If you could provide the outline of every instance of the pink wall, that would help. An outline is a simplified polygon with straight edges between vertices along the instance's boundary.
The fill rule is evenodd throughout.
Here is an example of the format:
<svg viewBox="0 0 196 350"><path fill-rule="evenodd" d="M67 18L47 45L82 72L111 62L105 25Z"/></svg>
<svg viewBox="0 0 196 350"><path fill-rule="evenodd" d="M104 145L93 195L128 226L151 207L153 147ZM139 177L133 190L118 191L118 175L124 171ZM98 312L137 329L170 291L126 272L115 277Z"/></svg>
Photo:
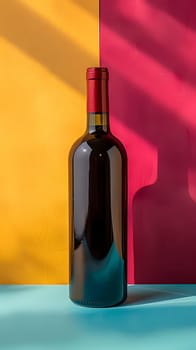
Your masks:
<svg viewBox="0 0 196 350"><path fill-rule="evenodd" d="M110 86L111 118L112 130L124 143L128 152L129 164L129 240L128 244L129 266L129 282L144 283L196 283L196 4L195 0L180 1L176 0L100 0L100 30L101 64L110 68Z"/></svg>

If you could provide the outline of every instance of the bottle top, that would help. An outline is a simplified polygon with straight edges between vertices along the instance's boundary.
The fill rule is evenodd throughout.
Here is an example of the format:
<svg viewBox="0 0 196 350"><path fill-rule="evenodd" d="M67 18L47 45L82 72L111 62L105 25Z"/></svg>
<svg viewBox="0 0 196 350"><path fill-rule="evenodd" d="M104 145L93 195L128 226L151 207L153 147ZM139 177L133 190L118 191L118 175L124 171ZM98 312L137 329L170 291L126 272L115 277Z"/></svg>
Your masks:
<svg viewBox="0 0 196 350"><path fill-rule="evenodd" d="M95 80L99 79L103 80L107 80L109 79L109 75L108 68L104 67L91 67L87 68L86 76L87 80Z"/></svg>

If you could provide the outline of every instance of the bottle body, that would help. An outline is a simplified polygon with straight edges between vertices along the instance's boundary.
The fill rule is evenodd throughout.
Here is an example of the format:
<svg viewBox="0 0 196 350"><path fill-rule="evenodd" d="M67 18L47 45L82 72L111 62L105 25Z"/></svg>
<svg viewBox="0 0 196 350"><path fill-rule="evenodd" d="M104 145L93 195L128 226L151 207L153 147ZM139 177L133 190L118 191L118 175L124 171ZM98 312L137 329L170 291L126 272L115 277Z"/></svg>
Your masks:
<svg viewBox="0 0 196 350"><path fill-rule="evenodd" d="M110 133L107 96L107 90L104 85L105 81L101 82L98 74L98 82L91 81L89 108L105 109L100 112L94 111L88 113L88 126L86 134L72 147L69 158L70 200L70 279L69 296L72 301L81 305L93 307L107 307L116 305L124 301L127 295L127 158L125 149L120 142ZM93 93L98 89L100 93L96 100L97 93ZM90 78L94 79L94 72L91 72ZM106 92L105 97L102 90ZM93 97L96 103L92 102Z"/></svg>
<svg viewBox="0 0 196 350"><path fill-rule="evenodd" d="M71 267L70 272L70 298L77 303L90 306L101 307L111 306L118 304L126 299L127 287L127 274L126 270L127 262L126 253L127 229L127 198L126 200L127 165L126 154L121 144L110 135L104 134L100 136L94 135L86 135L83 140L77 148L70 153L70 169L72 180L71 201L71 239L70 262Z"/></svg>

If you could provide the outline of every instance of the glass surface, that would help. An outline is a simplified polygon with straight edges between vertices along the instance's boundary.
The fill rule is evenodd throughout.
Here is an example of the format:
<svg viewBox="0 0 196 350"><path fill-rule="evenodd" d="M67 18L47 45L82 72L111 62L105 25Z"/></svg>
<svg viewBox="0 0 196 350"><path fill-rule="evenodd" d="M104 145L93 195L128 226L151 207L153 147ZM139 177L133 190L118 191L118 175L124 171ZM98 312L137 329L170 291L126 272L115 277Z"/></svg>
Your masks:
<svg viewBox="0 0 196 350"><path fill-rule="evenodd" d="M127 260L126 256L127 236L127 162L126 153L121 143L111 134L107 128L106 118L93 118L89 115L88 131L72 148L70 155L70 225L71 229L70 250L70 297L74 302L88 306L103 307L115 305L125 300L127 292ZM91 124L91 120L98 121L103 120L103 124Z"/></svg>

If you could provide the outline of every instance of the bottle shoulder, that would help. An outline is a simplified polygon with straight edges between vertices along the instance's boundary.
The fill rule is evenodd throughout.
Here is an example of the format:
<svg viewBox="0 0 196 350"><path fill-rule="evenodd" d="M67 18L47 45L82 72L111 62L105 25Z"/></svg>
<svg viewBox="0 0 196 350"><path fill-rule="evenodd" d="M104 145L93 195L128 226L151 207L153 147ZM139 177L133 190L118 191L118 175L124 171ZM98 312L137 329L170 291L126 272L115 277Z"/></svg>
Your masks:
<svg viewBox="0 0 196 350"><path fill-rule="evenodd" d="M83 139L84 141L84 135L81 136L77 139L75 141L72 145L69 151L69 157L72 157L75 152L84 142Z"/></svg>
<svg viewBox="0 0 196 350"><path fill-rule="evenodd" d="M119 150L126 158L126 151L124 146L120 140L111 133L107 133L104 132L100 133L87 133L81 136L73 145L70 151L71 156L72 155L76 152L81 150L81 149L85 150L85 147L89 148L93 151L98 151L102 150L103 151L107 151L111 149L111 148L115 148Z"/></svg>

